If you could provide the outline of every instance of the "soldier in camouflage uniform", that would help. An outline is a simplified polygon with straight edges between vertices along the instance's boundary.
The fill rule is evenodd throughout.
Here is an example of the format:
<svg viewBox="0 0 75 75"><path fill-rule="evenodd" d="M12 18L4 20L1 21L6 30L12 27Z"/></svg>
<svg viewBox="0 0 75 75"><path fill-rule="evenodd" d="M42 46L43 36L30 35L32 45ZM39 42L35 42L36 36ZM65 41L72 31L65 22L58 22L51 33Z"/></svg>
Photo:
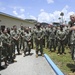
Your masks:
<svg viewBox="0 0 75 75"><path fill-rule="evenodd" d="M34 46L33 39L34 33L32 29L31 31L31 27L29 27L29 31L31 34L31 46L32 50Z"/></svg>
<svg viewBox="0 0 75 75"><path fill-rule="evenodd" d="M38 57L38 53L40 49L40 51L42 56L43 56L43 37L44 35L42 29L41 30L40 26L41 28L40 23L37 23L36 27L37 27L35 31L35 36L34 34L35 38L36 50L36 57Z"/></svg>
<svg viewBox="0 0 75 75"><path fill-rule="evenodd" d="M66 53L63 51L65 51L64 44L66 36L66 32L64 31L63 30L62 24L60 27L60 31L57 32L58 45L58 55Z"/></svg>
<svg viewBox="0 0 75 75"><path fill-rule="evenodd" d="M13 31L11 33L12 40L14 44L13 49L14 47L14 51L15 51L15 46L17 46L17 51L19 56L20 55L19 42L20 35L18 30L17 29L16 25L13 26ZM16 52L14 52L14 53L15 53Z"/></svg>
<svg viewBox="0 0 75 75"><path fill-rule="evenodd" d="M20 46L20 51L23 46L23 50L24 48L24 28L21 24L20 30L19 28L20 38L20 44L19 42Z"/></svg>
<svg viewBox="0 0 75 75"><path fill-rule="evenodd" d="M46 30L44 26L42 26L43 34L44 32L43 41L43 47L45 47L45 40L46 34Z"/></svg>
<svg viewBox="0 0 75 75"><path fill-rule="evenodd" d="M9 60L10 54L9 56L10 49L9 49L11 45L10 36L7 32L7 28L6 30L5 28L1 36L3 45L3 54L6 67L8 65L7 61Z"/></svg>
<svg viewBox="0 0 75 75"><path fill-rule="evenodd" d="M54 51L56 51L56 38L55 29L53 29L53 25L49 31L49 48L51 52L53 47Z"/></svg>
<svg viewBox="0 0 75 75"><path fill-rule="evenodd" d="M45 34L46 38L46 44L47 42L46 48L49 48L49 40L48 42L49 36L49 32L50 26L47 26L45 32L46 36Z"/></svg>
<svg viewBox="0 0 75 75"><path fill-rule="evenodd" d="M30 56L31 48L31 33L29 32L29 28L26 28L26 31L24 35L24 46L25 44L24 49L24 58L26 55L26 53L27 51Z"/></svg>
<svg viewBox="0 0 75 75"><path fill-rule="evenodd" d="M74 55L73 57L74 52L74 48L73 50L75 43L75 14L74 14L70 16L70 20L72 21L69 22L70 30L69 34L70 36L70 47L72 59L74 60Z"/></svg>

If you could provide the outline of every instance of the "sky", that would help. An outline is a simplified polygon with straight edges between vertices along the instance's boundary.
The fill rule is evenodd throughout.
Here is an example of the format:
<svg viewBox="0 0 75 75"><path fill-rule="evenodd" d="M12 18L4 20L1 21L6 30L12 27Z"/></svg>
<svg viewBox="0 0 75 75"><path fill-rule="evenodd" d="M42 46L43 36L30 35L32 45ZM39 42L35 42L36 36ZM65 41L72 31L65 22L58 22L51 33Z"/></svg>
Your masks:
<svg viewBox="0 0 75 75"><path fill-rule="evenodd" d="M69 21L69 18L71 14L74 14L75 10L75 0L0 0L0 12L1 12L14 16L24 19L31 19L38 20L40 22L44 22L51 23L55 21L55 22L59 22L62 20L60 19L61 20L58 19L59 17L62 18L60 15L61 12L65 13L64 14L63 18L64 22L64 23Z"/></svg>

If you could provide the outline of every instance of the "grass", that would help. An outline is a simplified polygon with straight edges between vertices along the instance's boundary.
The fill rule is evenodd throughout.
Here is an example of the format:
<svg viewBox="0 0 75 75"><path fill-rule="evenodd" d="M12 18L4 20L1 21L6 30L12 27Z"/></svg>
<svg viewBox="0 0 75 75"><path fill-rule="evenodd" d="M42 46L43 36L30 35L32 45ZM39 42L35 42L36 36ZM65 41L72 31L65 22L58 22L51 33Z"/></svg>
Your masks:
<svg viewBox="0 0 75 75"><path fill-rule="evenodd" d="M56 52L50 52L49 49L44 48L44 53L48 54L49 56L53 61L59 68L65 75L69 75L67 74L72 73L75 67L74 63L71 57L71 56L70 52L69 54L70 50L66 48L65 49L66 54L64 55L59 55L58 57L57 53L57 49Z"/></svg>

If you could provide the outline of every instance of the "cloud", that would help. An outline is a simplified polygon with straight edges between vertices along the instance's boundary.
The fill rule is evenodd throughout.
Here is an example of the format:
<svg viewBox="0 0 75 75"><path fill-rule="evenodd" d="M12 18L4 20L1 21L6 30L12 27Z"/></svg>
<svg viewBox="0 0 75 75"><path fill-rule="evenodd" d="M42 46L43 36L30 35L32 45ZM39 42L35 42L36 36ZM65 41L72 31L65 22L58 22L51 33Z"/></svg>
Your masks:
<svg viewBox="0 0 75 75"><path fill-rule="evenodd" d="M73 14L75 13L71 11L68 11L69 7L67 4L62 10L58 11L57 10L51 13L46 12L43 8L42 10L41 8L40 13L38 16L38 20L39 22L43 22L52 23L54 21L60 22L59 21L59 19L57 18L61 17L60 14L62 11L64 14L63 19L64 17L64 24L66 19L68 23L69 19L69 17L72 13ZM62 21L62 20L61 19L61 21Z"/></svg>
<svg viewBox="0 0 75 75"><path fill-rule="evenodd" d="M20 11L21 13L25 12L25 9L21 8Z"/></svg>
<svg viewBox="0 0 75 75"><path fill-rule="evenodd" d="M23 19L25 19L25 14L21 14L19 15L16 16Z"/></svg>
<svg viewBox="0 0 75 75"><path fill-rule="evenodd" d="M17 7L15 6L10 8L13 8L13 14L18 17L24 19L25 19L25 12L24 14L25 10L25 9L21 7Z"/></svg>
<svg viewBox="0 0 75 75"><path fill-rule="evenodd" d="M39 10L42 12L45 10L43 9Z"/></svg>
<svg viewBox="0 0 75 75"><path fill-rule="evenodd" d="M18 15L18 14L14 9L13 14Z"/></svg>
<svg viewBox="0 0 75 75"><path fill-rule="evenodd" d="M73 14L75 13L72 11L68 11L70 7L67 5L66 5L62 8L64 9L59 10L55 10L55 11L51 13L47 12L43 9L40 9L40 12L37 16L36 18L34 15L27 13L26 14L28 14L28 16L27 17L31 19L38 20L40 22L44 22L51 23L55 21L55 22L59 22L59 19L57 18L61 17L60 14L62 11L64 14L64 18L63 16L64 20L64 24L66 19L67 23L69 21L69 17L72 13ZM13 7L13 14L18 17L24 19L26 18L25 13L25 10L24 8L20 7ZM62 21L62 20L61 19L61 21Z"/></svg>
<svg viewBox="0 0 75 75"><path fill-rule="evenodd" d="M31 19L37 20L37 18L35 16L31 15L28 17Z"/></svg>
<svg viewBox="0 0 75 75"><path fill-rule="evenodd" d="M42 12L38 15L38 21L43 22L41 21L48 22L50 18L49 16L49 13L48 13L43 10L44 11L40 11Z"/></svg>
<svg viewBox="0 0 75 75"><path fill-rule="evenodd" d="M53 3L54 3L54 0L47 0L48 4Z"/></svg>

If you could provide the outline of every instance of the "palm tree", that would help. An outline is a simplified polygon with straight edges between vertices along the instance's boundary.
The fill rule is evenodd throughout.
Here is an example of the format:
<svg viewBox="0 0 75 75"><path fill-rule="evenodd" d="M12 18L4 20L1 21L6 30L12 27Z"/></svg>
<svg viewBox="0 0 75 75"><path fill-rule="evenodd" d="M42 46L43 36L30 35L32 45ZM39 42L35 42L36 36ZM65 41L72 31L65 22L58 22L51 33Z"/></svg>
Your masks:
<svg viewBox="0 0 75 75"><path fill-rule="evenodd" d="M62 25L63 23L63 19L64 13L62 12L61 11L60 15L62 18Z"/></svg>

